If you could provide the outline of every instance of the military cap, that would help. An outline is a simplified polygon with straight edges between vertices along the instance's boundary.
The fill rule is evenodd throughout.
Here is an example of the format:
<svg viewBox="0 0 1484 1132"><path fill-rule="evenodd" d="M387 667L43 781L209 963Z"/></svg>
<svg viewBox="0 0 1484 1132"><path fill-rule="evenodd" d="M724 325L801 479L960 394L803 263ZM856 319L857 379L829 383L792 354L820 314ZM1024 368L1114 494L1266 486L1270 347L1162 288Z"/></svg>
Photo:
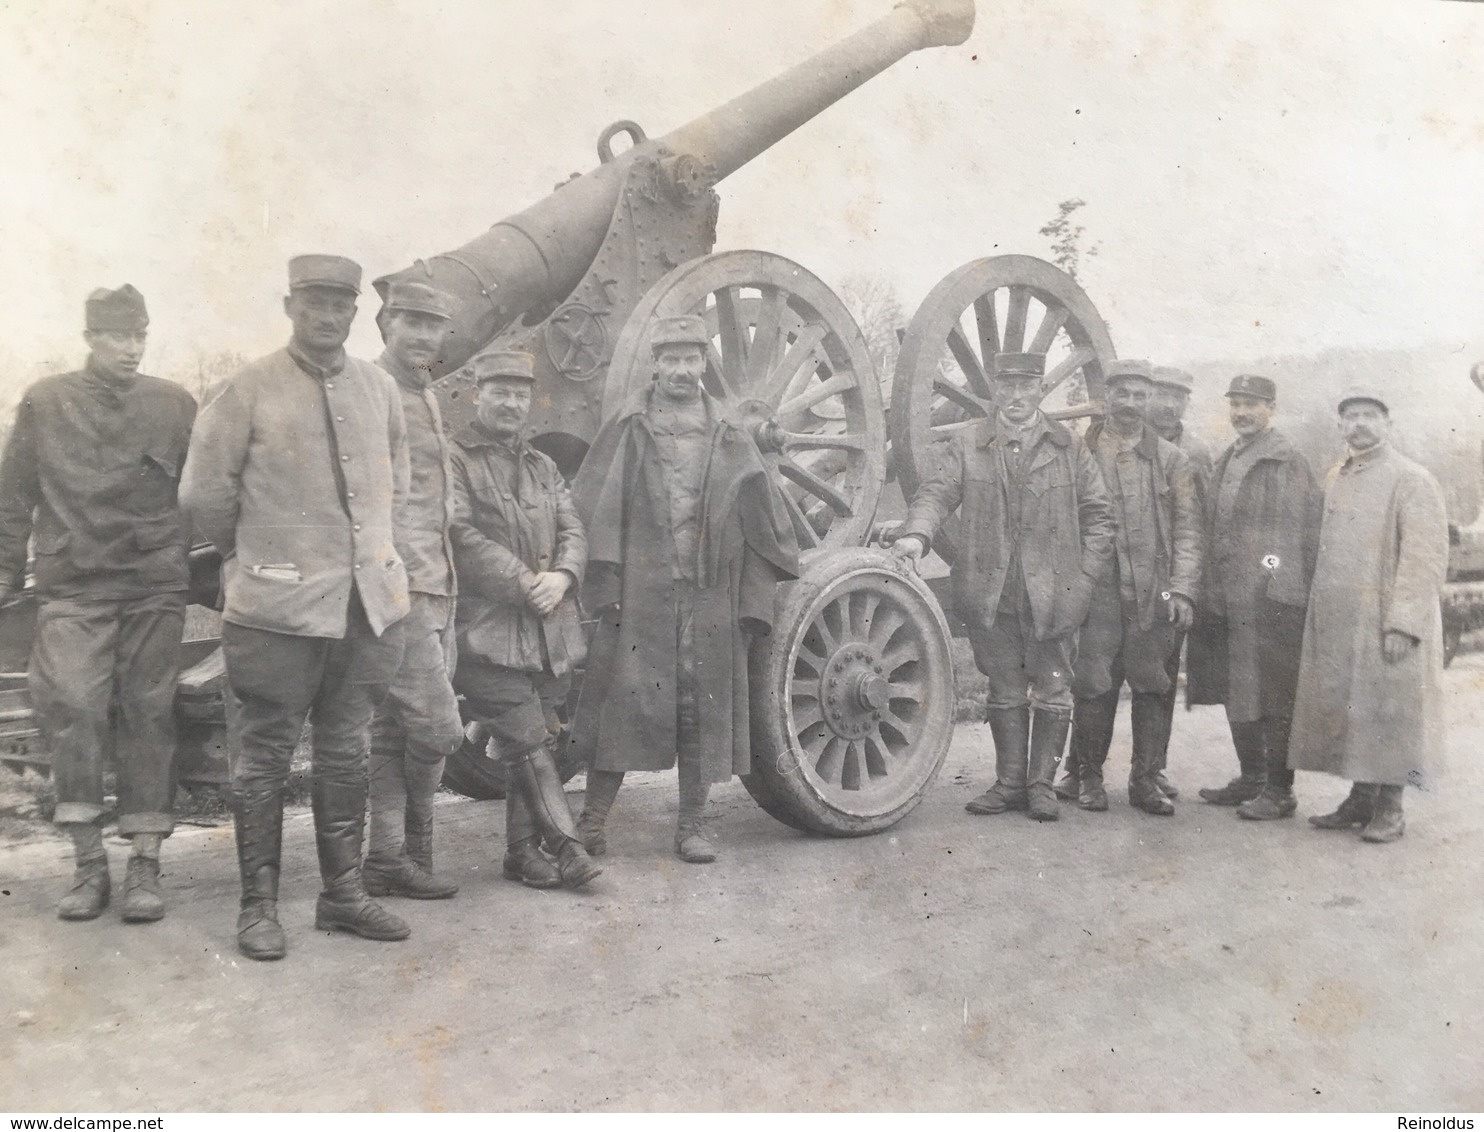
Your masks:
<svg viewBox="0 0 1484 1132"><path fill-rule="evenodd" d="M85 328L89 331L105 331L136 332L145 330L149 321L143 296L136 288L126 283L115 290L100 288L90 293L85 302Z"/></svg>
<svg viewBox="0 0 1484 1132"><path fill-rule="evenodd" d="M1016 376L1042 378L1045 373L1045 358L1043 354L1023 352L1001 352L994 355L993 376Z"/></svg>
<svg viewBox="0 0 1484 1132"><path fill-rule="evenodd" d="M1389 416L1390 408L1386 398L1376 387L1365 385L1352 385L1343 392L1337 404L1337 411L1342 413L1349 403L1360 401L1368 401L1377 405Z"/></svg>
<svg viewBox="0 0 1484 1132"><path fill-rule="evenodd" d="M1155 366L1153 372L1153 379L1156 384L1180 389L1188 393L1192 392L1194 387L1194 376L1188 372L1175 367Z"/></svg>
<svg viewBox="0 0 1484 1132"><path fill-rule="evenodd" d="M1110 363L1105 372L1105 382L1111 384L1130 379L1139 379L1154 382L1154 369L1149 361L1142 359L1120 359Z"/></svg>
<svg viewBox="0 0 1484 1132"><path fill-rule="evenodd" d="M1276 402L1276 383L1271 379L1260 375L1240 374L1232 379L1229 389L1225 395L1229 397L1238 395L1254 397Z"/></svg>
<svg viewBox="0 0 1484 1132"><path fill-rule="evenodd" d="M535 382L533 355L524 351L502 350L492 350L475 357L471 364L474 382L479 384L499 378L511 378Z"/></svg>
<svg viewBox="0 0 1484 1132"><path fill-rule="evenodd" d="M679 344L700 346L704 349L710 342L711 338L704 321L701 317L692 315L657 318L650 333L650 343L653 350L665 345Z"/></svg>
<svg viewBox="0 0 1484 1132"><path fill-rule="evenodd" d="M385 311L407 311L423 313L450 320L455 312L452 296L427 284L413 280L393 281L388 290L384 304Z"/></svg>
<svg viewBox="0 0 1484 1132"><path fill-rule="evenodd" d="M288 267L290 290L313 286L331 287L343 289L359 294L361 277L361 266L346 257L323 254L305 254L290 259Z"/></svg>

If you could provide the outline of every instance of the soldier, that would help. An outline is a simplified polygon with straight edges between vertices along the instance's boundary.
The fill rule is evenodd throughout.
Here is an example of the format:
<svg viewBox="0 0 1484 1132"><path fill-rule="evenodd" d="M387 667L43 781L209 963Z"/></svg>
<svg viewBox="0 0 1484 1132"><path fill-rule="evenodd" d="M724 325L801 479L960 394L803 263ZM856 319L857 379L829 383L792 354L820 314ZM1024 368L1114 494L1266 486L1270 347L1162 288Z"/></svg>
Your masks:
<svg viewBox="0 0 1484 1132"><path fill-rule="evenodd" d="M1192 703L1224 703L1240 767L1240 775L1221 788L1202 788L1199 795L1208 803L1236 807L1243 818L1267 820L1291 816L1296 808L1286 753L1305 615L1317 547L1322 501L1314 475L1303 455L1271 424L1276 408L1276 385L1269 377L1238 374L1227 392L1231 422L1239 437L1216 462L1208 502L1207 569L1201 595L1202 613L1190 643L1189 679Z"/></svg>
<svg viewBox="0 0 1484 1132"><path fill-rule="evenodd" d="M312 801L323 890L316 904L316 927L379 940L405 939L409 926L368 898L361 876L370 723L403 659L402 622L409 610L407 572L394 544L393 515L408 492L409 466L401 401L394 380L373 364L348 357L343 347L355 315L361 268L350 259L307 254L289 261L289 293L283 304L293 328L289 346L249 365L232 378L204 409L181 485L181 501L199 529L222 553L224 602L222 640L229 686L235 699L233 801L242 889L237 942L244 955L261 960L282 958L287 944L277 918L283 799L292 756L307 717L313 725Z"/></svg>
<svg viewBox="0 0 1484 1132"><path fill-rule="evenodd" d="M553 460L525 443L522 434L532 401L534 374L531 354L492 350L471 363L478 390L477 419L456 436L453 458L455 494L453 546L466 597L458 609L459 661L455 682L470 714L484 724L507 772L505 877L539 888L584 886L600 874L583 847L569 809L551 747L560 730L554 715L569 693L572 667L582 661L586 650L575 597L586 566L586 537L565 483ZM539 851L543 836L559 857L556 867Z"/></svg>
<svg viewBox="0 0 1484 1132"><path fill-rule="evenodd" d="M650 331L655 379L601 428L575 482L574 495L588 531L590 567L584 602L601 617L574 724L573 742L589 764L585 807L578 827L591 854L606 852L605 822L626 770L679 769L679 810L674 847L682 861L710 863L717 851L701 826L710 785L751 770L747 652L752 640L770 631L775 583L797 574L797 546L752 435L724 419L720 407L701 387L710 339L702 318L658 318Z"/></svg>
<svg viewBox="0 0 1484 1132"><path fill-rule="evenodd" d="M449 452L436 399L430 391L431 367L437 363L453 311L449 296L417 281L392 282L377 320L387 347L377 363L395 378L405 420L410 466L410 491L394 517L394 536L408 573L411 609L404 623L405 649L402 664L373 722L369 766L368 853L361 872L368 895L437 899L455 896L459 885L433 873L433 803L447 757L458 750L463 740L462 722L450 678L454 663L454 611L456 584L449 530L452 508Z"/></svg>
<svg viewBox="0 0 1484 1132"><path fill-rule="evenodd" d="M1190 461L1197 495L1198 514L1202 517L1201 538L1203 553L1205 533L1204 521L1213 466L1213 457L1209 445L1183 424L1194 382L1193 375L1179 368L1155 366L1153 373L1155 386L1150 402L1148 420L1158 434L1181 450ZM1168 664L1169 687L1163 698L1164 732L1168 737L1172 726L1185 632L1179 631L1180 643L1171 653ZM1167 749L1160 761L1161 769L1154 778L1160 790L1173 801L1178 799L1179 792L1167 777L1164 768L1167 758ZM1198 578L1195 584L1198 594L1200 582Z"/></svg>
<svg viewBox="0 0 1484 1132"><path fill-rule="evenodd" d="M950 440L937 470L914 496L906 523L893 545L894 553L915 563L928 549L939 526L956 508L960 510L965 545L952 577L955 609L967 624L976 664L989 680L988 717L996 748L996 783L967 804L968 812L987 815L1026 809L1034 820L1049 821L1059 817L1053 782L1073 714L1072 667L1078 630L1088 613L1092 595L1112 567L1114 512L1095 460L1077 434L1039 412L1045 360L1041 354L1002 353L995 356L993 384L994 417Z"/></svg>
<svg viewBox="0 0 1484 1132"><path fill-rule="evenodd" d="M99 824L105 814L102 771L110 750L117 766L118 832L133 841L120 911L124 922L158 921L166 911L158 882L160 841L172 832L171 771L175 742L173 707L188 585L187 534L177 503L177 484L196 412L194 398L174 383L138 373L149 323L142 294L127 283L115 291L96 290L84 304L88 359L82 371L44 378L25 392L0 464L0 603L20 595L26 569L28 539L35 534L35 592L40 601L28 681L37 724L50 752L57 799L54 821L72 835L76 867L70 890L57 907L62 920L96 919L110 901L110 876Z"/></svg>
<svg viewBox="0 0 1484 1132"><path fill-rule="evenodd" d="M1385 395L1374 389L1349 389L1338 403L1339 423L1350 453L1328 476L1316 568L1306 627L1290 747L1292 768L1332 773L1354 781L1350 794L1335 812L1308 819L1319 829L1360 829L1363 840L1385 844L1403 836L1402 794L1405 785L1427 786L1428 774L1440 767L1443 752L1442 645L1439 592L1447 573L1448 537L1446 511L1441 488L1428 470L1397 452L1390 442L1391 423Z"/></svg>
<svg viewBox="0 0 1484 1132"><path fill-rule="evenodd" d="M1085 811L1107 810L1102 771L1111 743L1121 688L1126 680L1132 691L1132 757L1128 793L1130 805L1151 814L1167 816L1175 812L1171 801L1157 784L1168 744L1171 718L1165 709L1171 653L1176 657L1192 618L1201 557L1202 525L1191 462L1175 445L1159 437L1144 418L1154 389L1152 366L1142 360L1116 361L1107 374L1108 416L1088 429L1084 442L1096 458L1114 505L1117 524L1112 572L1099 583L1078 640L1072 687L1076 698L1067 778L1079 787L1074 799Z"/></svg>

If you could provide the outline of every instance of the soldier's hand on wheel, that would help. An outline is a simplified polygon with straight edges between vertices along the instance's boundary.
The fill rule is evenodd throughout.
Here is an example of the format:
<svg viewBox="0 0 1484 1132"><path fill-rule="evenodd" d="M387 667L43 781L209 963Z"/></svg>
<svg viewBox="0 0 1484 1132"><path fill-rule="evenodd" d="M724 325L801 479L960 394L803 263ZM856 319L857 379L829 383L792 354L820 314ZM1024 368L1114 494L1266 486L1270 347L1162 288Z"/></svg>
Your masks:
<svg viewBox="0 0 1484 1132"><path fill-rule="evenodd" d="M897 537L890 548L892 554L915 570L926 549L926 544L920 536L913 534Z"/></svg>
<svg viewBox="0 0 1484 1132"><path fill-rule="evenodd" d="M1395 664L1406 658L1418 646L1418 641L1408 634L1393 630L1387 630L1383 638L1383 655L1386 662L1390 664Z"/></svg>
<svg viewBox="0 0 1484 1132"><path fill-rule="evenodd" d="M1193 624L1194 616L1194 607L1190 599L1181 594L1172 594L1169 599L1169 619L1179 630L1189 630Z"/></svg>
<svg viewBox="0 0 1484 1132"><path fill-rule="evenodd" d="M567 593L572 581L571 577L563 570L539 573L527 596L527 602L540 616L545 617L555 610Z"/></svg>

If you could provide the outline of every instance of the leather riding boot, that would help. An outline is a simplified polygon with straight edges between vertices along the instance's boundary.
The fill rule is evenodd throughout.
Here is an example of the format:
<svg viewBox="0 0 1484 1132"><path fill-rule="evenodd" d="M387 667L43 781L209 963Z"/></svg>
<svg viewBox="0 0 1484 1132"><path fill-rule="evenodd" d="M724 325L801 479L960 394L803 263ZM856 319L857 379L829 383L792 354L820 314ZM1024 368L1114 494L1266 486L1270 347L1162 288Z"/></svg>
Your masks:
<svg viewBox="0 0 1484 1132"><path fill-rule="evenodd" d="M1238 816L1250 820L1278 820L1291 817L1296 812L1297 801L1293 792L1294 772L1287 766L1289 719L1280 717L1266 717L1261 721L1265 752L1266 784L1257 797L1237 807Z"/></svg>
<svg viewBox="0 0 1484 1132"><path fill-rule="evenodd" d="M1324 830L1344 830L1367 825L1373 817L1376 807L1376 786L1368 783L1354 782L1348 795L1332 813L1308 817L1310 826Z"/></svg>
<svg viewBox="0 0 1484 1132"><path fill-rule="evenodd" d="M715 846L705 835L703 828L704 811L709 795L710 786L698 756L683 756L678 757L679 801L674 851L684 862L699 864L712 863L718 855Z"/></svg>
<svg viewBox="0 0 1484 1132"><path fill-rule="evenodd" d="M965 810L977 815L993 815L1027 808L1027 779L1030 721L1030 708L1026 706L1004 709L989 708L987 716L995 747L996 769L996 782L989 790L968 802Z"/></svg>
<svg viewBox="0 0 1484 1132"><path fill-rule="evenodd" d="M1163 693L1136 693L1132 697L1131 721L1132 725L1132 755L1128 794L1130 804L1147 813L1159 816L1173 816L1175 806L1159 787L1156 778L1159 760L1168 740L1168 720L1164 712Z"/></svg>
<svg viewBox="0 0 1484 1132"><path fill-rule="evenodd" d="M108 905L111 892L111 882L107 856L102 841L101 830L94 826L71 826L70 830L74 843L75 869L69 890L58 903L57 914L61 920L82 921L96 919Z"/></svg>
<svg viewBox="0 0 1484 1132"><path fill-rule="evenodd" d="M508 879L518 881L530 887L541 889L561 888L562 880L558 867L540 851L541 835L534 818L524 800L523 792L512 784L506 795L506 850L502 863L502 874Z"/></svg>
<svg viewBox="0 0 1484 1132"><path fill-rule="evenodd" d="M583 810L578 822L579 835L589 856L598 857L605 855L608 849L605 832L606 820L624 779L624 772L602 771L590 769L586 772L586 781Z"/></svg>
<svg viewBox="0 0 1484 1132"><path fill-rule="evenodd" d="M441 758L430 763L409 756L405 766L407 793L405 816L405 843L407 856L424 870L431 873L433 869L434 800L443 776L446 760ZM452 890L458 891L455 883Z"/></svg>
<svg viewBox="0 0 1484 1132"><path fill-rule="evenodd" d="M1374 813L1360 834L1362 840L1373 843L1387 843L1395 841L1403 836L1405 828L1402 801L1403 787L1398 785L1378 785L1376 791Z"/></svg>
<svg viewBox="0 0 1484 1132"><path fill-rule="evenodd" d="M1081 809L1092 812L1105 812L1108 806L1104 782L1104 765L1111 746L1120 689L1115 688L1102 695L1077 699L1073 714L1070 748L1080 760L1081 788L1075 800Z"/></svg>
<svg viewBox="0 0 1484 1132"><path fill-rule="evenodd" d="M507 757L506 764L509 782L523 791L524 798L546 843L557 848L558 866L563 884L568 887L581 887L599 876L603 870L591 861L579 837L553 757L548 747L540 747L523 755Z"/></svg>
<svg viewBox="0 0 1484 1132"><path fill-rule="evenodd" d="M1263 751L1263 726L1261 720L1252 722L1228 722L1240 768L1239 776L1229 781L1225 786L1217 788L1200 788L1198 794L1206 803L1223 806L1235 806L1256 798L1266 784L1266 767Z"/></svg>
<svg viewBox="0 0 1484 1132"><path fill-rule="evenodd" d="M286 940L277 918L277 901L281 851L282 819L282 796L278 789L246 796L235 796L233 808L241 886L241 898L237 929L239 951L253 960L272 960L282 958L286 952Z"/></svg>
<svg viewBox="0 0 1484 1132"><path fill-rule="evenodd" d="M343 930L371 940L396 942L410 936L410 928L405 921L388 912L368 896L362 881L362 843L367 795L366 782L351 783L314 780L311 795L323 889L317 900L315 926L321 931Z"/></svg>
<svg viewBox="0 0 1484 1132"><path fill-rule="evenodd" d="M1053 787L1056 771L1066 745L1071 723L1071 715L1037 709L1033 714L1029 751L1028 784L1027 792L1029 816L1036 821L1053 821L1059 818L1059 809Z"/></svg>

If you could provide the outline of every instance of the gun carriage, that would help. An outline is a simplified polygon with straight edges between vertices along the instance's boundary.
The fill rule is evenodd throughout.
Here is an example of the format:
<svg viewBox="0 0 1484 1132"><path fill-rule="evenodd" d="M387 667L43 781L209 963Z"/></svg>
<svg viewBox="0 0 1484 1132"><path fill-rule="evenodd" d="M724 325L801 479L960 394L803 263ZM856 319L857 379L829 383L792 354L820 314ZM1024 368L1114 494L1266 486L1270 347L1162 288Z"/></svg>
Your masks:
<svg viewBox="0 0 1484 1132"><path fill-rule="evenodd" d="M968 262L934 288L906 328L891 385L889 416L865 338L841 300L811 272L781 256L754 250L713 251L720 203L714 185L853 90L917 49L962 44L974 25L974 0L906 0L876 22L704 116L654 140L632 120L613 123L597 139L598 166L457 249L431 257L374 283L382 297L396 279L416 278L455 296L457 307L435 388L451 430L473 416L473 385L464 365L483 349L524 349L536 358L537 386L530 422L531 441L573 475L605 417L652 378L647 328L654 316L700 313L712 334L703 386L759 440L805 556L802 577L779 587L773 637L753 651L753 769L743 783L766 812L797 829L832 835L862 835L889 827L913 808L936 776L948 749L956 710L949 623L933 583L902 567L882 547L883 491L894 478L908 497L931 467L933 442L987 416L988 376L996 351L1032 350L1048 354L1048 409L1060 418L1088 415L1100 406L1103 368L1114 356L1108 332L1088 298L1067 274L1036 258L1008 255ZM472 742L450 762L444 784L477 798L503 793L502 767ZM950 564L956 549L951 527L936 550Z"/></svg>

